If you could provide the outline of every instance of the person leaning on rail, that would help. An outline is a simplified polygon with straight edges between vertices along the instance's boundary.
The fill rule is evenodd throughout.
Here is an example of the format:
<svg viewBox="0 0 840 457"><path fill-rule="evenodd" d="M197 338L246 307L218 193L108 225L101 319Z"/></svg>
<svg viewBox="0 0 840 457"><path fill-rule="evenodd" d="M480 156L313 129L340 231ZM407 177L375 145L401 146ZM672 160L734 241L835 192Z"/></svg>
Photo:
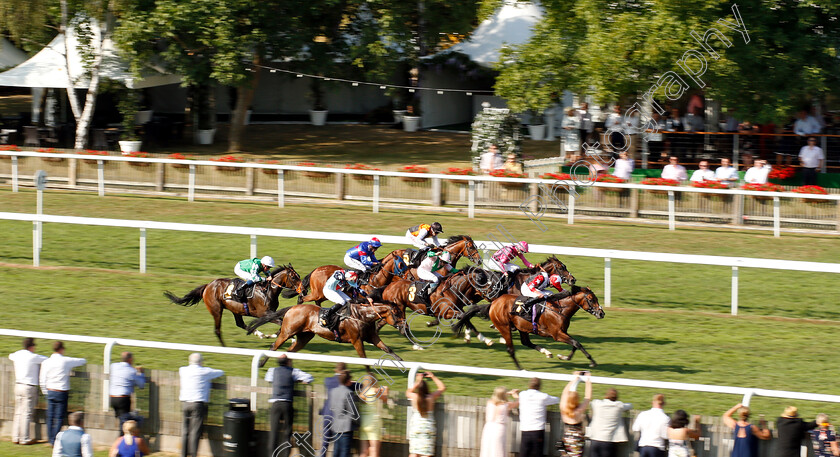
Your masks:
<svg viewBox="0 0 840 457"><path fill-rule="evenodd" d="M758 439L769 440L772 435L769 429L766 428L766 421L762 418L759 422L759 427L749 423L750 409L739 403L728 410L723 416L724 424L733 430L733 448L731 453L731 457L758 457ZM731 416L737 411L738 415L737 421Z"/></svg>

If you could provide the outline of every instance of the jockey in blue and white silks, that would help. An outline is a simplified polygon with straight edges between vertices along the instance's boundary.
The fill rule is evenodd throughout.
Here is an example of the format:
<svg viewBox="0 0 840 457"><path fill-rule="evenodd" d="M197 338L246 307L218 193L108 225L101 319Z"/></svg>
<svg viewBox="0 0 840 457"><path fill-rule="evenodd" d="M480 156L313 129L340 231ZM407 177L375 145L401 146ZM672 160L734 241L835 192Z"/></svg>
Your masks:
<svg viewBox="0 0 840 457"><path fill-rule="evenodd" d="M375 237L369 241L363 242L352 248L346 251L344 259L345 264L351 268L364 272L368 271L380 261L375 258L375 251L381 246L381 242Z"/></svg>

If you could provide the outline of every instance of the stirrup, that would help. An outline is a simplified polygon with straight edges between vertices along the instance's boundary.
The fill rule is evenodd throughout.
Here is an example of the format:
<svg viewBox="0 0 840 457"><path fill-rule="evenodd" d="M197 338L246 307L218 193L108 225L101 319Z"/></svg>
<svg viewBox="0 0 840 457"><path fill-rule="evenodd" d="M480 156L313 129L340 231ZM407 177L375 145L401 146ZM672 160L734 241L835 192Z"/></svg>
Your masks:
<svg viewBox="0 0 840 457"><path fill-rule="evenodd" d="M336 339L335 340L336 342L341 343L342 343L342 340L341 340L339 331L336 329L334 329L333 332Z"/></svg>

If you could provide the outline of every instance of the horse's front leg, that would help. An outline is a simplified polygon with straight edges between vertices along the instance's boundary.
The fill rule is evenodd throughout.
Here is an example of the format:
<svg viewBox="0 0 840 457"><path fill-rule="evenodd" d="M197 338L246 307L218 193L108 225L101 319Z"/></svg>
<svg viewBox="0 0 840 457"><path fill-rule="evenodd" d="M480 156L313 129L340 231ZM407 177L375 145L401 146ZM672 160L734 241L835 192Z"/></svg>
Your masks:
<svg viewBox="0 0 840 457"><path fill-rule="evenodd" d="M528 333L520 331L520 337L521 343L525 346L538 351L543 354L548 358L550 358L554 355L549 351L541 346L535 344L531 341ZM557 358L562 358L559 354Z"/></svg>

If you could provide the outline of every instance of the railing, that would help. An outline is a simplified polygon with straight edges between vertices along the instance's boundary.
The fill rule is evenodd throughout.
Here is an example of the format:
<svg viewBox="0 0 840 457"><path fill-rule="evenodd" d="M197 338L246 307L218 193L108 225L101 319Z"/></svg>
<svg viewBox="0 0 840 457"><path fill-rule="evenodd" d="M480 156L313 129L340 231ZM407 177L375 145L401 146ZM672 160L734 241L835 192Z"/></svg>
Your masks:
<svg viewBox="0 0 840 457"><path fill-rule="evenodd" d="M0 220L33 221L33 265L39 266L40 251L43 247L40 241L41 224L45 222L113 227L136 228L140 229L140 273L146 273L146 229L250 235L250 257L257 257L257 236L265 236L336 241L365 241L376 235L383 243L404 244L406 240L402 236L276 229L149 221L129 220L0 212ZM700 265L728 266L732 269L731 314L738 315L738 275L740 267L828 273L840 273L840 264L830 263L719 256L628 251L608 249L595 249L531 244L529 250L534 253L601 258L605 259L604 278L605 283L604 304L610 307L612 294L611 283L612 259L681 263ZM486 258L490 252L500 247L495 241L475 240L476 244Z"/></svg>
<svg viewBox="0 0 840 457"><path fill-rule="evenodd" d="M786 192L760 192L735 189L708 189L630 184L595 183L585 187L574 182L531 178L517 179L482 176L464 176L263 164L140 158L17 151L1 151L0 156L10 156L10 161L0 160L0 177L9 176L13 191L17 191L21 182L33 183L36 168L44 168L48 173L50 186L65 185L70 188L85 188L92 183L101 197L105 195L106 185L116 191L186 192L187 199L191 201L198 195L255 198L275 197L279 206L283 208L287 197L331 198L343 201L370 201L375 214L383 204L427 204L436 210L456 210L466 207L467 216L473 218L476 211L493 212L500 208L526 214L533 220L549 217L564 217L572 225L577 213L600 216L667 218L670 230L675 230L678 221L722 222L739 226L745 224L771 225L775 236L781 236L782 226L838 229L840 225L840 194L808 195ZM36 158L60 160L35 167L29 164L21 171L23 158ZM797 204L803 198L819 203L812 205ZM667 194L667 200L659 198L653 193ZM96 169L83 165L88 160ZM772 210L765 202L772 199ZM384 185L388 195L381 196Z"/></svg>

